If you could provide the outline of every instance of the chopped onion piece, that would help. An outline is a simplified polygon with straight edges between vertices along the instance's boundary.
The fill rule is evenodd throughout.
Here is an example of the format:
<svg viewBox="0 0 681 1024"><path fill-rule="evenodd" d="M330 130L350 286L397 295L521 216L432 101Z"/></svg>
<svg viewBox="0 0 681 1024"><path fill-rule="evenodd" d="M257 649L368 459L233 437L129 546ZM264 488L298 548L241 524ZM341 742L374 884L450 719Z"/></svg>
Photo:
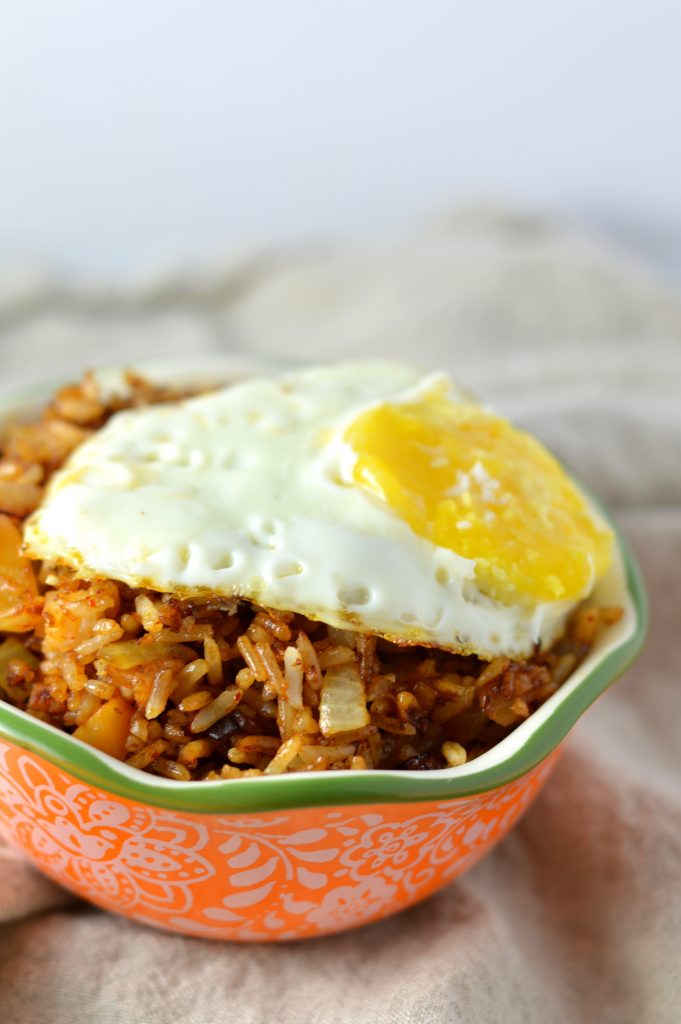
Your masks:
<svg viewBox="0 0 681 1024"><path fill-rule="evenodd" d="M326 737L363 728L369 724L370 719L366 704L366 694L357 664L345 664L332 667L324 675L320 698L319 719L321 732Z"/></svg>
<svg viewBox="0 0 681 1024"><path fill-rule="evenodd" d="M189 647L172 643L166 643L157 641L149 643L142 642L135 640L124 640L108 644L99 651L99 658L113 665L117 668L125 670L164 659L180 660L186 662L195 660L195 652Z"/></svg>

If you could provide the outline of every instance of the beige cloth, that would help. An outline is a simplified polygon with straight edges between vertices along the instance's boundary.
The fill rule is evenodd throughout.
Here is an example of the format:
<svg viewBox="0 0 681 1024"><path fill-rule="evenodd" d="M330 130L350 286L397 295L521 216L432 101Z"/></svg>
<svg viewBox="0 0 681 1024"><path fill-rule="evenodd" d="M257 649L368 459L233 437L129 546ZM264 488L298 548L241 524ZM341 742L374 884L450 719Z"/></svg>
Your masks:
<svg viewBox="0 0 681 1024"><path fill-rule="evenodd" d="M675 649L681 620L681 297L628 260L566 229L516 214L464 210L393 246L283 254L247 254L216 272L125 287L73 287L19 273L0 281L0 340L5 380L19 381L161 350L242 348L317 357L365 353L397 355L448 368L542 435L609 499L639 554L653 599L653 627L647 650L634 669L580 721L547 788L509 838L470 873L424 904L394 919L343 936L279 947L216 944L155 932L81 905L33 872L20 856L0 845L0 1019L3 1024L109 1024L352 1022L379 1024L450 1024L578 1022L668 1024L681 1020L681 682Z"/></svg>

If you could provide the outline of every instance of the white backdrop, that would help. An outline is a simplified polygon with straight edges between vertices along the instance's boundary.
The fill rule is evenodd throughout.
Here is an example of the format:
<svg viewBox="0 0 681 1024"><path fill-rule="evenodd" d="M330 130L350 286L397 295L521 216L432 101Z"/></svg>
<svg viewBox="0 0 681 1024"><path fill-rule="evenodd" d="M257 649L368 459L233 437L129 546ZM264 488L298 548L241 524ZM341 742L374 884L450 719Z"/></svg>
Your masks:
<svg viewBox="0 0 681 1024"><path fill-rule="evenodd" d="M575 216L641 247L663 266L681 267L681 134L678 130L681 66L678 56L681 9L673 0L450 0L202 0L191 4L183 0L4 0L0 22L0 263L43 262L91 274L214 257L243 243L390 232L414 216L469 197L503 197Z"/></svg>

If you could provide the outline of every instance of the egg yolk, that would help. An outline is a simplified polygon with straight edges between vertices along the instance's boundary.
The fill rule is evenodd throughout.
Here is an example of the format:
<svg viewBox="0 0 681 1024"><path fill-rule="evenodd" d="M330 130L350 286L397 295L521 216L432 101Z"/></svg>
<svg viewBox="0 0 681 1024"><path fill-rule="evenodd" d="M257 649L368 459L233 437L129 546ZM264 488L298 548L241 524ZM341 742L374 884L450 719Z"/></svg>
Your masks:
<svg viewBox="0 0 681 1024"><path fill-rule="evenodd" d="M411 403L376 406L356 417L343 437L357 455L353 468L354 482L385 503L421 537L476 562L476 580L482 592L505 603L579 599L587 594L610 564L612 535L595 521L579 492L553 457L537 441L502 418L474 404L453 402L432 394Z"/></svg>

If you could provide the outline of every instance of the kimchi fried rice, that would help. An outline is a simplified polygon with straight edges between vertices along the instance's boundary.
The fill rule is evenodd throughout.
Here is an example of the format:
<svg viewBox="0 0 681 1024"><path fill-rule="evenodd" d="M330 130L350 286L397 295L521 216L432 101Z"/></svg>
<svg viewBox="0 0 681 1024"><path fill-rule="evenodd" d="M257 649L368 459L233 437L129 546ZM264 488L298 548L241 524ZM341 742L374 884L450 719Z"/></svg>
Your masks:
<svg viewBox="0 0 681 1024"><path fill-rule="evenodd" d="M46 482L71 451L119 409L176 399L179 395L130 374L126 398L105 398L91 374L80 384L61 390L38 421L12 426L5 435L0 470L0 698L136 768L181 781L344 769L439 769L463 764L495 745L561 686L589 651L601 629L619 619L619 609L581 607L570 617L565 634L548 649L519 660L499 656L490 661L427 647L398 645L371 635L335 628L292 612L284 612L217 595L186 599L105 579L81 579L62 565L30 562L20 553L22 521L39 505Z"/></svg>

